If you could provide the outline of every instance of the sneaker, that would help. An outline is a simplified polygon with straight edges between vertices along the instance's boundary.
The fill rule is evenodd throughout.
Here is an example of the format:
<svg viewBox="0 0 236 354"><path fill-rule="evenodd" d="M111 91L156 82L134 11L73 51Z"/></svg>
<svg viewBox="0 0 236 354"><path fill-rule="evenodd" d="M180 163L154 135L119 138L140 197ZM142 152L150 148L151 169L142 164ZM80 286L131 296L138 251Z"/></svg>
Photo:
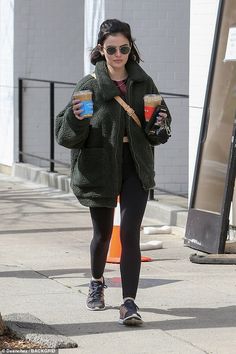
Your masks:
<svg viewBox="0 0 236 354"><path fill-rule="evenodd" d="M88 310L96 311L97 310L103 310L105 309L104 294L104 288L108 288L107 287L104 282L99 281L95 281L91 280L90 283L89 287L89 291L86 303L86 306Z"/></svg>
<svg viewBox="0 0 236 354"><path fill-rule="evenodd" d="M132 299L128 299L121 305L120 310L120 316L119 323L121 324L133 326L144 324L143 323L142 319L139 313L137 313L138 307L134 302Z"/></svg>

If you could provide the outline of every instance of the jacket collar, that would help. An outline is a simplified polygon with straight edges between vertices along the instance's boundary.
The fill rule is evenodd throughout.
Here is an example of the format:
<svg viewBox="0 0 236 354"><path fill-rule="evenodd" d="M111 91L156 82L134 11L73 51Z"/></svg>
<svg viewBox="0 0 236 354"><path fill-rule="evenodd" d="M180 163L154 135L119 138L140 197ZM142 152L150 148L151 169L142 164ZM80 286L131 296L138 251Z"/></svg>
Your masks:
<svg viewBox="0 0 236 354"><path fill-rule="evenodd" d="M115 96L120 95L120 93L117 87L110 78L108 72L107 65L106 67L106 62L103 60L96 63L95 72L96 77L98 84L98 86L102 96L103 96L104 100L110 100ZM135 62L128 62L126 65L126 71L127 69L129 79L134 82L141 82L147 80L148 76L142 68Z"/></svg>

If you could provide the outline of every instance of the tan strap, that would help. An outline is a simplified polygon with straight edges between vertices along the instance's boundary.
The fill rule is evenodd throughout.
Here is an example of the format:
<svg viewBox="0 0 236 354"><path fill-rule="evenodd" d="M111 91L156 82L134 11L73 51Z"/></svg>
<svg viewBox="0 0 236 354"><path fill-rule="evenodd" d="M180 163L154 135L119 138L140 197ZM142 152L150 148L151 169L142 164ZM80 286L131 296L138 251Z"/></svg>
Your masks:
<svg viewBox="0 0 236 354"><path fill-rule="evenodd" d="M139 119L137 115L136 115L134 110L119 96L115 96L114 98L124 109L128 114L128 115L132 117L132 118L139 127L141 128L141 124ZM91 75L92 76L96 79L96 75L94 71Z"/></svg>
<svg viewBox="0 0 236 354"><path fill-rule="evenodd" d="M139 119L137 115L136 115L134 110L119 96L115 96L114 98L124 109L128 114L133 119L137 125L141 128L141 124Z"/></svg>

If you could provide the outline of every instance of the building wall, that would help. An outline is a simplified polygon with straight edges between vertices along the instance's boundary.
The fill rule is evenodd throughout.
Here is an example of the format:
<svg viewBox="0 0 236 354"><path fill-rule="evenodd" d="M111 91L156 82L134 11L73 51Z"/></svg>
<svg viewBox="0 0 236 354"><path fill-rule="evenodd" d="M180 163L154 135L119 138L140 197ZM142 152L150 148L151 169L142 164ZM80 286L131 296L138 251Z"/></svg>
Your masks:
<svg viewBox="0 0 236 354"><path fill-rule="evenodd" d="M84 66L83 54L84 36L84 0L18 0L15 2L14 41L14 60L15 96L15 112L17 112L18 77L22 77L61 81L72 82L76 82L83 76ZM23 131L24 151L30 153L49 158L49 84L34 83L29 81L24 83L24 118ZM65 88L65 85L56 85L55 98L56 104L55 109L55 113L59 112L67 103L73 91L72 86ZM69 151L56 145L56 157L60 159L66 159L69 163ZM15 113L15 141L18 141L18 115ZM37 164L41 164L37 160L25 157L25 161ZM17 143L15 146L15 159L17 159Z"/></svg>
<svg viewBox="0 0 236 354"><path fill-rule="evenodd" d="M0 48L1 46L0 55L0 163L3 165L10 166L13 162L13 144L14 140L13 135L14 118L13 105L13 45L14 28L13 24L14 16L14 0L4 1L5 0L0 0Z"/></svg>
<svg viewBox="0 0 236 354"><path fill-rule="evenodd" d="M183 94L188 94L189 76L189 30L190 0L175 1L171 0L157 0L139 1L131 0L127 1L105 0L105 18L117 18L128 22L131 26L133 36L140 51L143 62L140 64L153 79L160 91ZM186 194L188 190L188 165L189 103L187 98L165 98L173 117L172 128L172 136L168 143L162 146L155 148L156 182L158 187L175 193Z"/></svg>

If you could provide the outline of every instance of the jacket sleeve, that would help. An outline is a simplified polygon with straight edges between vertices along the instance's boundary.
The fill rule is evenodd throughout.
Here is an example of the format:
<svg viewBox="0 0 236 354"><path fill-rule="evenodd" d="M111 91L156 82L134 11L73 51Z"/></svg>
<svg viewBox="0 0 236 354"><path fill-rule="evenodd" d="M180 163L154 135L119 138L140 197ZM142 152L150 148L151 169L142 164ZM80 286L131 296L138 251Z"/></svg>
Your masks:
<svg viewBox="0 0 236 354"><path fill-rule="evenodd" d="M89 120L90 119L86 118L82 120L78 120L75 116L72 110L72 106L71 101L65 108L65 109L58 114L56 118L55 131L56 140L58 144L71 149L78 149L82 147L88 136L89 132Z"/></svg>
<svg viewBox="0 0 236 354"><path fill-rule="evenodd" d="M159 145L160 145L160 143L159 138L155 135L147 135L148 131L146 129L146 136L150 144L154 146ZM168 108L163 98L162 100L162 105L161 103L162 108L165 108L167 112L167 124L170 128L171 124L171 121L172 119ZM151 93L155 94L159 94L159 92L152 79L150 77L151 83Z"/></svg>

